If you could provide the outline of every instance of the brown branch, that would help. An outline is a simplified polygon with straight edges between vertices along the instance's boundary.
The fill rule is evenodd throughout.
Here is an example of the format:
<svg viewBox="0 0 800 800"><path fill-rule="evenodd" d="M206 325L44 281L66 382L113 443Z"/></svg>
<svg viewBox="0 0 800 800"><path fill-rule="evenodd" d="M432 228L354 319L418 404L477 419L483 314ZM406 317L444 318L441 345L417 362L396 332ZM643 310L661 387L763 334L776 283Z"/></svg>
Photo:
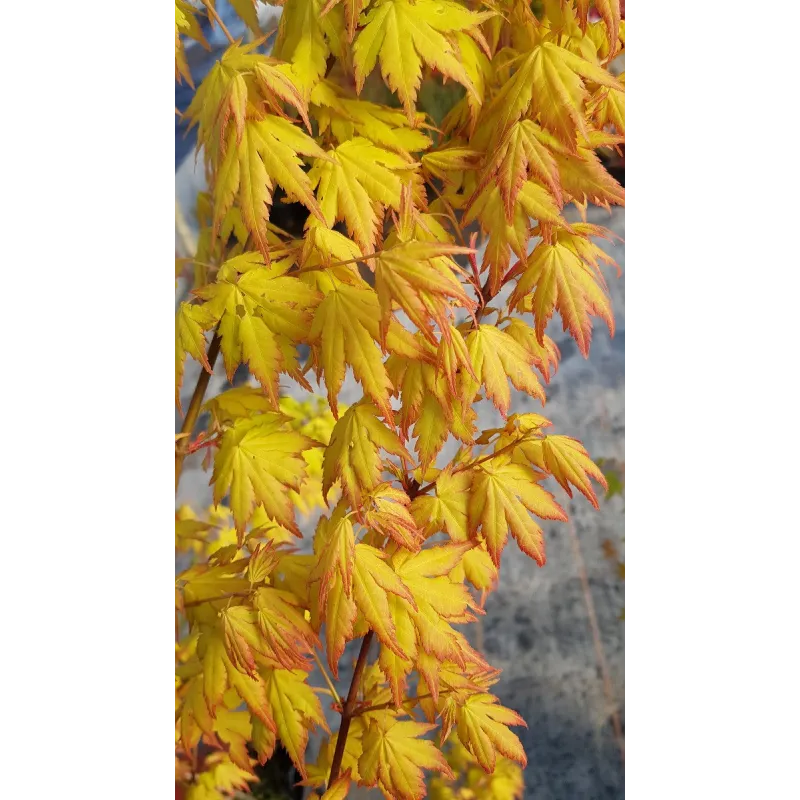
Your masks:
<svg viewBox="0 0 800 800"><path fill-rule="evenodd" d="M208 350L207 357L210 370L202 369L194 391L181 429L181 433L191 434L197 421L204 397L220 349L221 339L217 329ZM181 438L176 446L175 475L175 488L177 492L184 461L188 451L188 437Z"/></svg>
<svg viewBox="0 0 800 800"><path fill-rule="evenodd" d="M332 785L338 777L340 770L350 726L355 710L361 678L365 669L368 652L375 632L371 630L364 636L346 701L342 711L342 718L332 762L328 785Z"/></svg>

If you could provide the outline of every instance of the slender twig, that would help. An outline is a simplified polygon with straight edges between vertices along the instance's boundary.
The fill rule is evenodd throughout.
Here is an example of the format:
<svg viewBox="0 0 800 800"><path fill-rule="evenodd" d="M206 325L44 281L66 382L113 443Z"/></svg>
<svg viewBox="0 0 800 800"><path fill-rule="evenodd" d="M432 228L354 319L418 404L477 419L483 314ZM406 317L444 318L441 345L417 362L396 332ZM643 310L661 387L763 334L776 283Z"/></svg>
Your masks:
<svg viewBox="0 0 800 800"><path fill-rule="evenodd" d="M353 717L358 696L359 687L366 663L368 653L374 633L371 629L363 638L346 702L342 710L342 718L331 766L328 787L333 784L339 775L350 725Z"/></svg>
<svg viewBox="0 0 800 800"><path fill-rule="evenodd" d="M333 697L340 708L342 707L342 702L334 684L325 667L315 650L312 650L312 656L331 692Z"/></svg>
<svg viewBox="0 0 800 800"><path fill-rule="evenodd" d="M332 269L338 267L363 262L381 255L385 250L380 250L375 252L355 258L326 264L324 263L310 267L301 269L300 272L304 273L328 269Z"/></svg>
<svg viewBox="0 0 800 800"><path fill-rule="evenodd" d="M522 443L530 434L526 433L521 437L516 439L494 452L482 457L476 461L468 463L454 469L450 475L454 475L460 472L480 465L512 449ZM437 484L435 480L418 489L415 496L425 494Z"/></svg>
<svg viewBox="0 0 800 800"><path fill-rule="evenodd" d="M232 36L230 32L209 0L202 0L203 4L206 8L209 15L218 25L230 43L235 45L236 41Z"/></svg>
<svg viewBox="0 0 800 800"><path fill-rule="evenodd" d="M201 600L197 600L186 602L184 602L184 608L198 606L204 603L211 603L226 600L230 603L230 600L234 598L245 598L250 596L250 592L232 592L230 593L226 593L218 597L206 598Z"/></svg>
<svg viewBox="0 0 800 800"><path fill-rule="evenodd" d="M216 330L208 350L207 359L211 371L202 369L194 391L181 429L181 433L191 434L197 421L203 402L206 390L220 349L221 337ZM179 440L176 446L175 475L175 488L177 492L184 461L188 451L188 437Z"/></svg>
<svg viewBox="0 0 800 800"><path fill-rule="evenodd" d="M354 712L353 716L358 716L377 711L396 707L393 701L383 703L372 706L368 706L361 708ZM430 699L434 696L430 693L424 693L413 698L409 698L409 700L415 703L421 700ZM455 689L444 689L439 692L440 697L451 693L455 691Z"/></svg>

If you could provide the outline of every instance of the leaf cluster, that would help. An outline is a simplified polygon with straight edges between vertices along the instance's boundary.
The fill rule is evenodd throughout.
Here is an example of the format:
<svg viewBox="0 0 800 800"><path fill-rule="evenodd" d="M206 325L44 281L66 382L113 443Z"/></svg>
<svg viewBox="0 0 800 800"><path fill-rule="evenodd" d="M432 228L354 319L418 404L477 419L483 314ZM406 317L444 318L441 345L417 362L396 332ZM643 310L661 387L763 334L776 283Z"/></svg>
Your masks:
<svg viewBox="0 0 800 800"><path fill-rule="evenodd" d="M471 643L464 628L482 615L511 538L540 567L546 563L544 526L567 518L553 491L579 492L596 508L607 480L579 441L558 432L542 413L512 413L512 389L542 403L561 354L546 330L555 313L586 357L597 318L615 332L604 267L617 266L595 240L611 234L601 227L567 219L566 206L624 204L624 190L602 167L598 151L624 142L624 77L612 74L610 63L625 50L618 0L593 3L600 20L592 21L589 0L545 0L535 13L521 0L286 0L273 43L259 31L254 1L242 0L233 6L257 37L250 42L234 41L199 86L186 115L197 131L209 188L197 198L200 229L191 297L180 304L176 321L176 400L179 404L187 354L210 374L219 355L229 380L245 364L253 382L189 404L176 445L177 480L185 458L203 448L215 505L201 515L186 507L176 512L176 546L187 566L176 579L176 779L193 798L214 798L244 788L281 743L304 781L328 798L345 798L352 785L378 787L388 799L420 800L430 790L432 797L519 797L526 755L514 728L526 724L492 692L500 674ZM182 49L187 36L204 43L197 15L216 11L176 0L176 78L193 82ZM463 89L438 126L420 110L420 91L431 80L456 82ZM270 221L277 191L308 211L301 237ZM499 428L480 429L476 405L493 404L503 421ZM339 401L349 371L358 389L349 407ZM368 99L368 86L382 81L392 101ZM305 753L315 731L323 742L312 764ZM451 460L443 457L448 440L459 446ZM352 671L348 645L360 649Z"/></svg>

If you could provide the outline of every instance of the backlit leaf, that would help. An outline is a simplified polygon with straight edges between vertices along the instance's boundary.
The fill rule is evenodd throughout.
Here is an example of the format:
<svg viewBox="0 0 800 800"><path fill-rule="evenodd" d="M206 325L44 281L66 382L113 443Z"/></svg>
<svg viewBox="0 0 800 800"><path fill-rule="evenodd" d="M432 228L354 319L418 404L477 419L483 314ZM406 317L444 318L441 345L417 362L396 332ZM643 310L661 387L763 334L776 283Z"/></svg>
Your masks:
<svg viewBox="0 0 800 800"><path fill-rule="evenodd" d="M431 741L419 738L436 726L412 721L399 721L383 714L378 720L372 721L363 738L363 753L359 761L359 770L364 781L369 785L377 785L387 799L418 800L426 795L423 769L436 770L453 778L453 773L442 754Z"/></svg>
<svg viewBox="0 0 800 800"><path fill-rule="evenodd" d="M510 531L523 551L541 566L546 562L542 529L530 514L546 519L566 521L566 516L551 494L538 485L536 472L519 464L489 461L475 468L469 507L470 525L473 529L479 525L492 559L496 565L500 565L500 557Z"/></svg>
<svg viewBox="0 0 800 800"><path fill-rule="evenodd" d="M315 446L315 442L299 433L285 429L285 417L275 414L264 414L252 419L238 420L224 435L215 460L213 478L215 503L219 502L230 491L230 503L237 529L241 533L252 516L257 502L262 504L268 515L279 523L300 536L295 520L291 503L285 489L299 490L307 464L300 454L305 450Z"/></svg>
<svg viewBox="0 0 800 800"><path fill-rule="evenodd" d="M301 670L274 669L266 671L264 678L267 698L271 708L280 740L301 775L306 778L305 755L309 731L318 725L327 728L319 699L307 682L308 674Z"/></svg>
<svg viewBox="0 0 800 800"><path fill-rule="evenodd" d="M418 0L414 3L404 0L378 0L364 18L364 25L356 38L353 50L356 81L359 91L380 57L382 75L391 89L397 93L409 117L413 116L415 103L422 76L423 62L462 84L470 91L476 91L455 49L445 34L452 32L473 29L484 20L491 16L491 12L475 13L450 0Z"/></svg>
<svg viewBox="0 0 800 800"><path fill-rule="evenodd" d="M341 479L343 490L354 507L360 507L362 493L372 491L381 481L382 461L378 453L380 448L410 462L411 458L394 431L379 420L377 408L367 402L362 402L350 408L340 419L334 428L330 443L325 452L323 467L323 490L326 496L335 480Z"/></svg>
<svg viewBox="0 0 800 800"><path fill-rule="evenodd" d="M525 725L524 720L515 712L498 704L496 697L488 694L477 694L468 698L464 704L459 706L456 712L458 737L464 745L475 757L485 772L490 773L494 770L498 752L507 757L518 762L524 767L527 763L527 758L519 738L508 729L509 725Z"/></svg>
<svg viewBox="0 0 800 800"><path fill-rule="evenodd" d="M396 171L409 169L409 163L400 155L376 146L366 138L356 137L327 152L327 159L317 159L308 175L312 188L316 186L318 201L322 219L329 228L339 221L346 222L348 231L363 252L370 253L375 250L384 207L399 209L401 189L401 180Z"/></svg>

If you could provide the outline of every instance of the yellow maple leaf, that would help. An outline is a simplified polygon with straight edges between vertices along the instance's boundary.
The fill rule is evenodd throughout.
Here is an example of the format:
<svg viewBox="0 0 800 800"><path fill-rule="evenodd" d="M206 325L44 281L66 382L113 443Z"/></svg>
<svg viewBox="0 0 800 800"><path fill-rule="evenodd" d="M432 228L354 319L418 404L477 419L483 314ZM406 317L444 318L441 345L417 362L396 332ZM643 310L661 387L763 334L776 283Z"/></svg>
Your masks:
<svg viewBox="0 0 800 800"><path fill-rule="evenodd" d="M598 127L603 128L611 125L618 134L624 135L625 127L625 96L624 91L611 88L601 88L592 99L589 104L589 109ZM618 77L619 82L624 86L626 73L622 72Z"/></svg>
<svg viewBox="0 0 800 800"><path fill-rule="evenodd" d="M283 5L277 37L272 52L275 57L290 63L296 84L302 88L306 96L325 73L327 60L332 46L342 37L344 19L334 14L321 15L323 0L291 0Z"/></svg>
<svg viewBox="0 0 800 800"><path fill-rule="evenodd" d="M175 390L176 394L176 404L180 410L180 390L183 378L185 357L187 353L196 360L210 373L211 369L206 356L206 341L204 333L213 323L209 318L209 313L200 306L182 302L177 313L175 326L176 338Z"/></svg>
<svg viewBox="0 0 800 800"><path fill-rule="evenodd" d="M281 102L290 103L300 115L307 129L312 131L307 111L307 102L292 80L292 76L285 63L277 59L254 52L259 42L253 42L246 45L231 45L225 52L218 63L220 69L226 72L229 79L234 75L240 75L252 80L259 95L252 104L257 106L260 101L266 104L266 109L272 113L281 113ZM220 135L225 133L223 125ZM248 91L248 99L252 92Z"/></svg>
<svg viewBox="0 0 800 800"><path fill-rule="evenodd" d="M218 628L204 630L198 640L197 651L202 663L203 694L207 707L212 715L214 710L222 704L224 695L228 685L228 661L221 632ZM271 722L271 717L267 723L268 727Z"/></svg>
<svg viewBox="0 0 800 800"><path fill-rule="evenodd" d="M333 8L341 4L343 8L348 37L348 42L352 42L359 18L364 8L370 4L371 0L328 0L320 15L324 16Z"/></svg>
<svg viewBox="0 0 800 800"><path fill-rule="evenodd" d="M229 0L230 4L237 14L253 33L259 36L261 31L256 10L257 0Z"/></svg>
<svg viewBox="0 0 800 800"><path fill-rule="evenodd" d="M350 728L345 745L341 764L342 776L348 773L353 781L360 781L361 777L358 770L358 762L362 752L363 735L367 726L365 716L360 714L352 719ZM304 785L323 787L327 785L338 734L335 734L322 744L316 763L309 766L309 779L303 782Z"/></svg>
<svg viewBox="0 0 800 800"><path fill-rule="evenodd" d="M345 221L350 235L366 254L374 251L385 206L399 211L402 181L397 172L409 169L414 165L399 155L377 146L366 138L356 137L328 151L325 159L317 159L308 175L312 188L316 187L323 222L330 228L338 221Z"/></svg>
<svg viewBox="0 0 800 800"><path fill-rule="evenodd" d="M394 625L395 631L394 638L402 655L381 644L378 663L386 680L388 680L392 698L395 707L400 708L406 695L408 685L407 677L414 668L415 660L418 655L416 629L414 625L406 603L395 595L388 595L388 604L390 617Z"/></svg>
<svg viewBox="0 0 800 800"><path fill-rule="evenodd" d="M592 150L579 146L575 154L556 152L554 156L557 162L563 190L568 197L583 205L590 202L608 209L612 205L625 205L625 190L605 169L597 156Z"/></svg>
<svg viewBox="0 0 800 800"><path fill-rule="evenodd" d="M360 402L347 410L334 427L329 446L325 450L323 466L323 491L326 497L335 480L341 479L343 491L354 508L360 508L362 493L372 491L381 481L383 463L378 454L380 448L391 454L398 456L410 462L411 457L395 433L378 419L378 410L370 402Z"/></svg>
<svg viewBox="0 0 800 800"><path fill-rule="evenodd" d="M401 402L399 424L403 437L408 437L411 426L415 425L413 435L416 439L415 448L421 459L421 467L424 471L435 456L450 432L465 443L472 443L475 415L469 404L461 400L459 389L460 373L476 378L461 331L448 325L438 345L435 364L428 362L391 355L386 363L387 371Z"/></svg>
<svg viewBox="0 0 800 800"><path fill-rule="evenodd" d="M514 711L498 704L497 698L489 694L476 694L467 698L465 703L459 705L456 710L457 728L458 737L464 745L475 757L485 772L490 773L494 771L498 752L507 757L518 762L524 767L528 762L520 740L507 726L512 725L526 725L523 719Z"/></svg>
<svg viewBox="0 0 800 800"><path fill-rule="evenodd" d="M322 795L320 800L345 800L349 792L351 781L351 772L347 771L338 777Z"/></svg>
<svg viewBox="0 0 800 800"><path fill-rule="evenodd" d="M450 300L457 301L460 306L473 312L477 303L468 296L462 284L456 276L461 273L461 269L449 256L457 254L470 254L475 252L470 248L440 242L406 241L383 250L375 260L375 283L381 309L381 337L385 340L394 303L399 305L424 336L435 345L439 343L433 331L432 322L437 323L443 335L450 336L450 319L454 316Z"/></svg>
<svg viewBox="0 0 800 800"><path fill-rule="evenodd" d="M476 169L480 163L482 155L480 151L466 147L446 147L448 148L437 149L423 155L421 159L422 168L429 175L447 183L452 182L453 174Z"/></svg>
<svg viewBox="0 0 800 800"><path fill-rule="evenodd" d="M277 743L277 736L275 731L265 726L262 721L256 718L252 720L252 745L257 755L259 763L264 764L272 757Z"/></svg>
<svg viewBox="0 0 800 800"><path fill-rule="evenodd" d="M231 563L213 566L208 563L199 563L178 575L176 583L181 584L185 602L194 604L219 599L226 599L233 594L249 590L249 581L239 577L246 560L242 559Z"/></svg>
<svg viewBox="0 0 800 800"><path fill-rule="evenodd" d="M251 528L246 537L249 546L261 539L276 545L292 543L294 536L293 532L272 520L262 505L257 505L250 521ZM281 553L279 560L279 568L284 569L287 556ZM305 456L308 451L303 451L302 455Z"/></svg>
<svg viewBox="0 0 800 800"><path fill-rule="evenodd" d="M559 208L549 191L545 187L533 180L528 180L520 188L511 223L506 219L505 208L499 186L489 183L477 196L465 214L465 223L479 218L482 228L489 234L482 267L489 267L489 289L493 295L498 292L507 273L512 252L520 259L526 259L531 218L556 226L569 227L561 216Z"/></svg>
<svg viewBox="0 0 800 800"><path fill-rule="evenodd" d="M258 661L269 661L269 655L257 624L256 614L254 610L248 606L242 605L235 605L227 607L219 612L219 618L222 629L226 651L231 662L235 668L253 678L257 675L256 655L260 656Z"/></svg>
<svg viewBox="0 0 800 800"><path fill-rule="evenodd" d="M215 752L207 756L204 760L202 771L196 774L194 781L186 790L186 800L223 800L238 791L246 791L250 788L248 783L257 779L252 770L246 771L232 762L228 754L221 752Z"/></svg>
<svg viewBox="0 0 800 800"><path fill-rule="evenodd" d="M592 334L591 315L602 317L608 326L610 334L614 334L614 320L605 280L596 263L588 263L579 254L576 247L556 238L553 244L541 241L526 260L519 263L511 277L519 276L519 280L509 299L509 307L534 313L536 336L540 343L544 343L544 329L557 308L563 320L563 330L569 330L583 356L588 357Z"/></svg>
<svg viewBox="0 0 800 800"><path fill-rule="evenodd" d="M480 525L489 553L497 566L510 529L521 550L531 557L541 566L546 562L542 528L533 520L528 511L543 519L566 521L566 515L550 493L538 485L539 475L530 468L514 463L503 463L505 459L497 458L481 464L475 468L469 505L470 525L474 531Z"/></svg>
<svg viewBox="0 0 800 800"><path fill-rule="evenodd" d="M561 435L548 435L541 439L522 442L521 448L528 459L537 467L551 474L572 498L572 492L570 484L574 485L591 503L595 508L599 508L598 500L589 478L598 482L604 490L608 489L607 481L601 470L591 459L582 443L572 437Z"/></svg>
<svg viewBox="0 0 800 800"><path fill-rule="evenodd" d="M387 397L392 388L377 344L381 339L379 301L375 292L359 278L359 285L349 285L341 281L328 287L325 299L317 310L309 335L316 357L318 375L324 376L328 391L328 398L334 417L338 418L338 393L344 378L346 362L350 364L356 377L387 419L393 421L393 413ZM403 357L414 359L430 357L413 335L395 319L389 321L385 339L386 348Z"/></svg>
<svg viewBox="0 0 800 800"><path fill-rule="evenodd" d="M609 47L612 52L616 49L616 47L620 32L621 15L620 0L594 0L594 4L608 31Z"/></svg>
<svg viewBox="0 0 800 800"><path fill-rule="evenodd" d="M522 320L513 318L503 330L529 352L534 365L542 374L546 382L550 380L551 374L555 372L559 364L560 354L559 348L549 336L544 335L540 344L534 329Z"/></svg>
<svg viewBox="0 0 800 800"><path fill-rule="evenodd" d="M350 595L352 590L352 577L355 542L355 536L351 519L346 513L346 505L340 502L333 511L330 518L320 517L314 539L314 564L309 575L309 583L319 582L318 595L319 608L325 609L331 584L338 572L345 593Z"/></svg>
<svg viewBox="0 0 800 800"><path fill-rule="evenodd" d="M237 530L241 534L252 516L257 503L262 505L269 516L297 535L301 536L294 519L292 502L286 493L286 488L298 490L304 476L306 464L301 452L319 444L297 432L286 429L286 419L280 414L262 414L255 418L238 420L223 434L219 450L215 458L212 480L214 484L214 499L217 504L230 490L230 504Z"/></svg>
<svg viewBox="0 0 800 800"><path fill-rule="evenodd" d="M461 331L451 326L449 333L442 336L438 347L436 365L438 370L443 374L452 395L457 394L457 376L461 373L467 373L471 378L476 378L471 362L467 346Z"/></svg>
<svg viewBox="0 0 800 800"><path fill-rule="evenodd" d="M321 644L304 615L305 610L300 601L294 594L271 587L263 587L256 590L253 596L253 601L257 625L268 649L269 655L285 669L311 669L311 664L305 655Z"/></svg>
<svg viewBox="0 0 800 800"><path fill-rule="evenodd" d="M221 626L204 629L198 642L198 652L203 668L203 692L210 714L214 717L215 711L222 703L227 689L233 689L247 705L252 714L273 732L277 729L266 698L264 682L259 673L254 670L252 674L242 671L231 659ZM230 642L231 647L242 648L252 642L258 641L257 636L253 637L248 633L249 641ZM242 629L238 636L241 641L246 632Z"/></svg>
<svg viewBox="0 0 800 800"><path fill-rule="evenodd" d="M267 699L271 708L280 740L303 778L307 777L304 754L307 746L309 731L319 725L328 731L320 701L308 682L308 674L302 670L273 669L264 671L264 680Z"/></svg>
<svg viewBox="0 0 800 800"><path fill-rule="evenodd" d="M449 578L450 574L460 562L465 552L473 546L470 542L448 544L427 548L414 555L400 549L392 558L394 570L414 599L414 605L406 610L416 630L419 643L425 652L442 660L450 660L464 665L460 638L449 624L474 621L474 616L467 610L474 607L473 599L464 585Z"/></svg>
<svg viewBox="0 0 800 800"><path fill-rule="evenodd" d="M364 23L353 45L353 61L358 91L380 57L382 76L392 90L397 92L409 118L413 119L417 94L421 82L423 62L465 86L469 92L477 93L456 50L445 34L460 31L474 32L481 22L492 16L494 12L475 13L450 0L418 0L414 3L404 0L379 0L364 17Z"/></svg>
<svg viewBox="0 0 800 800"><path fill-rule="evenodd" d="M354 627L357 615L357 608L351 592L346 590L343 579L339 573L335 573L327 588L327 593L324 606L319 604L317 594L312 597L311 609L312 623L316 630L320 630L324 622L325 629L326 652L328 663L335 678L339 675L338 665L347 642L354 638Z"/></svg>
<svg viewBox="0 0 800 800"><path fill-rule="evenodd" d="M428 535L438 530L445 529L453 542L466 542L469 537L468 518L469 496L472 479L472 471L468 470L453 473L451 466L437 477L435 484L435 495L421 495L415 498L410 507L415 519L425 530Z"/></svg>
<svg viewBox="0 0 800 800"><path fill-rule="evenodd" d="M247 746L252 737L252 726L250 713L246 711L233 711L226 709L219 709L213 724L213 733L225 746L231 761L242 770L251 771L253 762L248 752Z"/></svg>
<svg viewBox="0 0 800 800"><path fill-rule="evenodd" d="M419 800L425 796L425 786L423 769L436 770L452 778L453 773L441 752L432 741L417 738L431 731L436 726L414 721L398 721L385 712L377 720L373 719L363 737L363 751L358 764L363 781L372 786L377 785L388 800Z"/></svg>
<svg viewBox="0 0 800 800"><path fill-rule="evenodd" d="M213 420L214 430L220 430L223 424L230 423L239 418L244 418L273 410L272 402L259 388L252 386L238 386L227 390L209 399L203 406L203 411L208 411Z"/></svg>
<svg viewBox="0 0 800 800"><path fill-rule="evenodd" d="M397 642L395 626L389 610L387 595L393 594L404 599L416 607L413 597L399 576L385 560L385 553L363 542L357 544L355 548L353 583L353 597L358 608L382 644L401 657L406 655Z"/></svg>
<svg viewBox="0 0 800 800"><path fill-rule="evenodd" d="M415 665L422 674L429 664L449 659L465 667L465 640L451 627L451 623L461 623L475 620L468 608L475 608L472 599L462 582L450 578L466 551L472 547L472 543L461 543L429 548L414 554L399 548L392 557L393 568L415 600L412 606L404 597L388 596L389 617L394 626L397 649L382 646L379 661L383 673L389 681L393 702L398 709L403 701L407 686L406 678ZM432 691L435 697L439 683L432 683Z"/></svg>
<svg viewBox="0 0 800 800"><path fill-rule="evenodd" d="M482 124L494 126L496 130L504 133L515 122L528 112L539 117L541 124L571 150L576 151L578 133L588 138L588 130L584 119L585 105L589 96L584 84L588 81L613 88L621 89L621 84L605 69L552 42L545 41L533 48L519 63L513 76L503 86L482 117Z"/></svg>
<svg viewBox="0 0 800 800"><path fill-rule="evenodd" d="M326 295L316 312L310 332L311 344L317 345L320 355L320 373L325 380L329 402L334 415L338 417L337 396L344 380L346 364L350 364L355 378L361 382L365 391L388 420L393 420L393 413L389 401L389 394L392 389L376 339L379 316L378 299L373 290L356 288L342 284L336 287ZM371 329L376 335L372 337Z"/></svg>
<svg viewBox="0 0 800 800"><path fill-rule="evenodd" d="M535 177L545 185L559 208L562 204L561 187L557 164L553 155L542 140L540 127L528 119L515 122L497 146L493 156L480 176L477 193L491 181L495 180L503 201L507 223L512 224L518 196L530 177ZM548 212L552 211L552 207L547 206Z"/></svg>
<svg viewBox="0 0 800 800"><path fill-rule="evenodd" d="M412 552L419 551L422 541L422 536L408 508L410 500L406 492L387 484L378 485L364 500L364 505L360 510L365 524L368 528L383 537L390 537L402 547Z"/></svg>
<svg viewBox="0 0 800 800"><path fill-rule="evenodd" d="M191 678L181 694L179 722L181 743L187 753L194 753L203 734L209 737L213 736L214 718L210 712L203 693L203 680L202 675Z"/></svg>
<svg viewBox="0 0 800 800"><path fill-rule="evenodd" d="M490 591L496 587L499 573L497 567L493 562L486 546L486 542L481 539L480 544L472 548L465 553L462 560L462 565L465 577L476 589Z"/></svg>
<svg viewBox="0 0 800 800"><path fill-rule="evenodd" d="M538 398L544 405L545 399L544 392L538 378L531 368L532 359L528 352L509 335L503 331L491 325L482 324L467 336L467 345L474 370L478 380L467 382L467 391L472 395L477 388L476 384L485 386L488 399L492 400L500 412L505 417L510 406L510 391L508 387L508 379L516 388Z"/></svg>
<svg viewBox="0 0 800 800"><path fill-rule="evenodd" d="M419 457L419 467L424 470L433 462L443 446L450 432L452 418L448 420L446 410L434 395L426 394L423 399L419 414L414 424L412 434L415 438L414 448Z"/></svg>
<svg viewBox="0 0 800 800"><path fill-rule="evenodd" d="M324 221L322 212L313 193L308 174L302 168L302 162L298 154L325 159L325 153L315 141L291 122L273 115L266 115L262 120L247 119L237 140L237 131L230 127L225 140L226 147L218 166L214 188L214 226L216 230L231 205L237 200L245 224L262 254L268 258L267 226L272 198L273 180L281 185L289 195L296 198L308 208L311 213Z"/></svg>
<svg viewBox="0 0 800 800"><path fill-rule="evenodd" d="M176 80L180 83L183 78L194 89L194 84L186 60L181 35L188 36L203 45L206 49L210 49L195 15L197 11L192 5L184 0L175 0L175 64Z"/></svg>
<svg viewBox="0 0 800 800"><path fill-rule="evenodd" d="M265 389L274 410L279 406L278 375L285 371L310 391L299 366L296 344L307 339L313 311L322 296L298 278L282 274L284 268L276 263L266 268L264 258L260 253L245 253L227 260L221 267L216 281L195 291L196 295L206 301L201 308L214 321L218 321L223 361L230 381L240 362L248 363L250 370ZM241 392L237 399L244 401Z"/></svg>
<svg viewBox="0 0 800 800"><path fill-rule="evenodd" d="M394 151L410 160L410 153L427 149L433 142L420 130L411 126L405 114L399 110L349 96L342 88L328 81L320 81L313 89L310 99L321 134L330 130L340 143L358 137L366 138L379 147ZM414 126L424 123L424 115L420 111L414 119Z"/></svg>
<svg viewBox="0 0 800 800"><path fill-rule="evenodd" d="M288 103L295 107L310 131L306 102L287 72L287 66L275 59L253 52L257 44L241 45L237 43L230 46L213 66L197 90L186 112L191 127L198 126L198 141L205 147L212 162L217 162L227 140L227 129L232 119L235 123L237 143L241 142L246 118L260 119L265 111L279 116L283 115L283 102Z"/></svg>
<svg viewBox="0 0 800 800"><path fill-rule="evenodd" d="M279 562L281 555L275 546L275 542L258 542L254 545L248 540L248 546L251 552L245 573L247 578L252 585L263 583L273 571Z"/></svg>
<svg viewBox="0 0 800 800"><path fill-rule="evenodd" d="M497 757L494 770L487 775L479 766L477 760L461 743L456 736L451 735L445 746L445 757L456 775L455 783L435 775L430 782L430 800L450 800L470 798L500 800L520 800L523 795L524 787L522 771L519 765L501 755Z"/></svg>

